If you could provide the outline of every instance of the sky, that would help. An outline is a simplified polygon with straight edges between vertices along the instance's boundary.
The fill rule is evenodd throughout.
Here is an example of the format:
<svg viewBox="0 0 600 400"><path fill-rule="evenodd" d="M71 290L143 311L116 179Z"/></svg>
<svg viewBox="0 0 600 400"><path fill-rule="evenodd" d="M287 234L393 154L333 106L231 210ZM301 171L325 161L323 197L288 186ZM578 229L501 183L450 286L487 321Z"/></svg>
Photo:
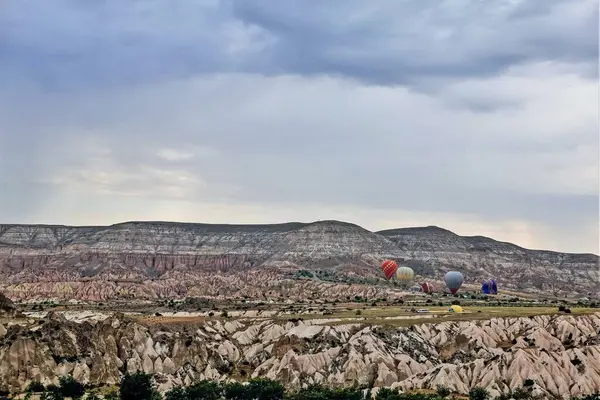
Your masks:
<svg viewBox="0 0 600 400"><path fill-rule="evenodd" d="M599 253L599 171L598 0L380 0L373 2L358 0L189 0L75 1L3 0L0 10L0 223L107 224L136 220L159 220L220 223L263 223L336 219L356 223L370 230L434 224L464 235L483 235L537 249Z"/></svg>

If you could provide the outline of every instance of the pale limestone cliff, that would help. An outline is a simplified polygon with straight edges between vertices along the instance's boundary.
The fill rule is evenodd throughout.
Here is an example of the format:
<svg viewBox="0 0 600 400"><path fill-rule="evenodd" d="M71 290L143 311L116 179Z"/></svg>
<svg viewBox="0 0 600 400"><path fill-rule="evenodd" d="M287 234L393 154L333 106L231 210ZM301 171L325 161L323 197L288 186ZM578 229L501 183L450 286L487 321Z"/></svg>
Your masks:
<svg viewBox="0 0 600 400"><path fill-rule="evenodd" d="M441 383L464 394L473 386L485 386L495 395L521 386L525 378L536 381L536 390L551 399L600 392L600 313L586 316L542 316L527 318L497 318L483 321L425 324L402 328L349 324L332 326L319 325L317 321L283 322L250 318L215 320L193 325L145 325L119 314L79 323L67 320L62 314L52 313L38 323L0 327L0 389L23 390L32 379L54 384L60 375L69 374L86 383L117 383L125 371L141 370L159 375L160 390L166 390L174 385L189 384L200 379L244 379L260 376L279 380L291 387L315 383L337 386L351 385L355 383L406 389L432 388Z"/></svg>

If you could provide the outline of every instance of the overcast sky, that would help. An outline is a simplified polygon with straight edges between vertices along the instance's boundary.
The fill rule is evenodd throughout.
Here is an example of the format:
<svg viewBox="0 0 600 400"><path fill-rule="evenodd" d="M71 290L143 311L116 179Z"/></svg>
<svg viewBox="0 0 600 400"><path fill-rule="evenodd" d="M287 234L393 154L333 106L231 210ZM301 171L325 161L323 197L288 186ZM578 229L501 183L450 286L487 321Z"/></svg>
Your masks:
<svg viewBox="0 0 600 400"><path fill-rule="evenodd" d="M110 224L130 220L166 220L225 223L258 223L342 219L374 230L406 226L437 225L465 235L484 235L530 247L598 254L599 183L598 0L328 0L198 0L74 1L4 0L0 8L0 223Z"/></svg>

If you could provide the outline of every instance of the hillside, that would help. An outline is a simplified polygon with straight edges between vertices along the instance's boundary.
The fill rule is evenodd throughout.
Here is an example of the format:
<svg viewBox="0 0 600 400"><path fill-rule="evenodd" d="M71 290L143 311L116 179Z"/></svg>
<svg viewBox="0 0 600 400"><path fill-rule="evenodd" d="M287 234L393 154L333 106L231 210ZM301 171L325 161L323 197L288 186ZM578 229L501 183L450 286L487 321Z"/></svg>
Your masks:
<svg viewBox="0 0 600 400"><path fill-rule="evenodd" d="M139 298L200 296L228 297L245 295L258 297L281 296L302 298L308 295L337 297L352 295L384 296L395 291L394 287L383 279L378 265L384 258L393 258L415 270L418 279L428 279L442 287L443 274L451 268L463 272L466 284L476 284L490 276L496 277L502 288L524 291L593 296L600 292L600 274L597 255L571 254L532 250L482 237L462 237L438 227L410 228L371 232L357 225L336 221L319 221L311 223L291 223L267 225L225 225L163 222L128 222L110 226L80 227L32 225L0 225L0 273L3 277L0 288L11 299L45 298L99 300L118 297ZM318 279L298 279L300 270L310 270Z"/></svg>
<svg viewBox="0 0 600 400"><path fill-rule="evenodd" d="M420 324L408 327L376 326L354 323L328 325L326 321L286 321L248 317L213 319L192 324L149 324L121 314L106 314L81 322L68 321L65 314L52 312L28 323L3 327L0 323L0 390L20 392L33 380L56 385L59 375L70 374L82 383L96 385L118 383L124 372L142 371L155 374L162 392L176 385L187 385L203 379L227 379L246 380L252 377L265 377L278 380L288 387L317 383L329 386L369 385L375 387L397 387L403 390L434 389L440 383L459 393L467 393L473 386L484 386L493 396L521 387L526 378L535 381L535 391L550 399L597 393L600 389L600 313L578 316L541 316L517 318L498 318L480 321L448 321L438 324Z"/></svg>

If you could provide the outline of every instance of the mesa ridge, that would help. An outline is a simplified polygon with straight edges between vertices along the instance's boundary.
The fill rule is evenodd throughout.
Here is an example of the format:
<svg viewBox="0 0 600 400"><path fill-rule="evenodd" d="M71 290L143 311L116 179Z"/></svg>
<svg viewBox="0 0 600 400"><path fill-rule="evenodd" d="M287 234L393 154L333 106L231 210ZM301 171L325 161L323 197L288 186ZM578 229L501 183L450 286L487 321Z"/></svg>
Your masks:
<svg viewBox="0 0 600 400"><path fill-rule="evenodd" d="M311 293L337 297L364 295L392 296L395 289L382 278L379 268L382 259L391 258L414 269L416 278L434 281L439 291L443 288L442 277L447 270L454 269L464 273L466 286L477 285L486 277L495 277L502 288L514 291L565 296L591 297L600 292L599 256L592 254L576 254L527 249L481 236L464 237L438 227L404 228L372 232L354 224L337 221L318 221L310 223L293 222L280 224L238 225L161 222L126 222L108 226L16 225L0 225L0 273L3 277L0 288L10 299L72 299L100 301L111 298L182 298L188 296L235 297L242 293L263 298L283 296L290 298L301 298ZM298 279L298 271L312 271L320 279Z"/></svg>

